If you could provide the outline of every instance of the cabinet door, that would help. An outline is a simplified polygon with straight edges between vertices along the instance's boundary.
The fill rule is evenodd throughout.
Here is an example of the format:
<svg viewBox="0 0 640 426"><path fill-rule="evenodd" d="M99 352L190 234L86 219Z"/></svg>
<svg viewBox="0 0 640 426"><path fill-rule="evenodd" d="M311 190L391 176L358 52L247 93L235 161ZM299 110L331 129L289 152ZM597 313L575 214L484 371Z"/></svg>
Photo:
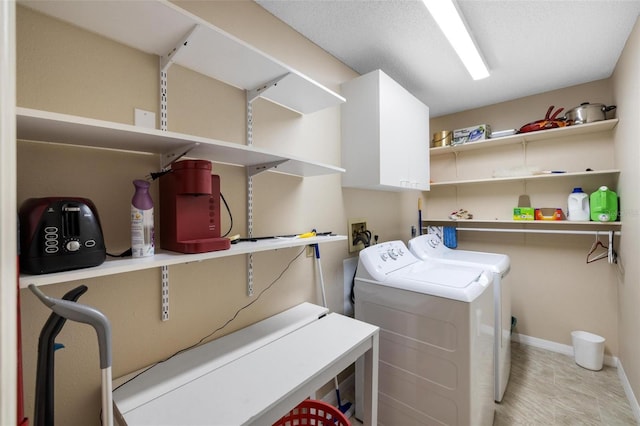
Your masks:
<svg viewBox="0 0 640 426"><path fill-rule="evenodd" d="M381 184L403 188L429 190L429 108L385 74L381 74L380 85L380 116L381 120L380 131L380 169Z"/></svg>
<svg viewBox="0 0 640 426"><path fill-rule="evenodd" d="M346 170L343 176L343 186L373 189L393 190L406 189L429 190L429 108L380 70L361 76L342 85L342 94L348 99L342 107L342 163Z"/></svg>

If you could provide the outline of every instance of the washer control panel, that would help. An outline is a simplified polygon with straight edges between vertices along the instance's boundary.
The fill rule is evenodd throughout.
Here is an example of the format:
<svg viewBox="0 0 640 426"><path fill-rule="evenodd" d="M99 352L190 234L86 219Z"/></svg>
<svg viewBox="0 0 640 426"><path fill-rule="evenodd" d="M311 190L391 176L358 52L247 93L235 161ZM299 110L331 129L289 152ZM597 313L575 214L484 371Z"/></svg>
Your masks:
<svg viewBox="0 0 640 426"><path fill-rule="evenodd" d="M424 234L409 241L410 251L418 257L422 259L433 258L441 258L447 255L451 250L443 244L442 240L435 234Z"/></svg>
<svg viewBox="0 0 640 426"><path fill-rule="evenodd" d="M415 263L419 261L408 249L402 241L392 241L378 244L366 248L360 251L360 261L369 274L378 280L383 281L385 276L388 274Z"/></svg>

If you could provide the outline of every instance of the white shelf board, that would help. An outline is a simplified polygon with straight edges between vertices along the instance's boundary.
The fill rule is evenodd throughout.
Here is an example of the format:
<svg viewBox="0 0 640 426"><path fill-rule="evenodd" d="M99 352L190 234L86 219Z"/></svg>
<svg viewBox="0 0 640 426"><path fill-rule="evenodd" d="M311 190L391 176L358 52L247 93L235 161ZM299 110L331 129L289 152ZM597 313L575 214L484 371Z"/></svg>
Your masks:
<svg viewBox="0 0 640 426"><path fill-rule="evenodd" d="M606 170L583 171L579 172L555 173L521 176L490 178L467 180L436 182L431 182L431 187L446 186L451 186L472 184L491 183L511 181L531 180L548 179L557 179L569 177L597 175L612 175L621 173L619 169L608 169Z"/></svg>
<svg viewBox="0 0 640 426"><path fill-rule="evenodd" d="M239 39L225 32L199 17L190 13L167 1L161 0L127 1L43 1L19 0L20 4L147 53L167 58L181 41L192 31L185 45L170 59L175 63L243 90L254 90L277 78L288 75L275 86L266 91L263 97L286 108L305 114L336 106L345 101L343 97Z"/></svg>
<svg viewBox="0 0 640 426"><path fill-rule="evenodd" d="M287 160L273 170L283 173L307 177L345 172L342 168L305 160L295 157L277 154L258 148L206 138L134 126L130 125L25 108L17 108L17 138L23 140L52 142L87 147L104 148L158 154L166 153L179 148L197 143L198 146L189 152L189 157L210 160L214 162L245 166L254 166L276 161Z"/></svg>
<svg viewBox="0 0 640 426"><path fill-rule="evenodd" d="M79 269L70 271L37 275L21 274L20 279L20 288L26 288L31 284L38 286L47 285L70 281L87 279L166 266L189 263L230 256L303 246L313 244L320 244L347 240L346 236L336 235L338 236L320 236L308 238L302 238L296 237L259 240L255 242L240 242L231 245L231 249L197 254L185 254L160 250L156 250L156 254L152 257L140 258L107 259L103 264L95 267Z"/></svg>
<svg viewBox="0 0 640 426"><path fill-rule="evenodd" d="M530 225L544 227L548 226L555 227L567 226L576 227L614 228L619 228L623 223L619 221L613 222L577 221L561 220L560 221L542 220L531 220L525 221L494 219L481 219L459 220L455 221L447 218L424 218L422 223L435 223L444 225L449 224L451 226L484 224L509 225Z"/></svg>
<svg viewBox="0 0 640 426"><path fill-rule="evenodd" d="M500 138L491 139L459 145L442 147L430 148L430 156L437 156L470 150L485 149L507 145L546 140L556 138L565 137L609 131L613 129L618 123L618 118L590 123L540 131L513 135Z"/></svg>

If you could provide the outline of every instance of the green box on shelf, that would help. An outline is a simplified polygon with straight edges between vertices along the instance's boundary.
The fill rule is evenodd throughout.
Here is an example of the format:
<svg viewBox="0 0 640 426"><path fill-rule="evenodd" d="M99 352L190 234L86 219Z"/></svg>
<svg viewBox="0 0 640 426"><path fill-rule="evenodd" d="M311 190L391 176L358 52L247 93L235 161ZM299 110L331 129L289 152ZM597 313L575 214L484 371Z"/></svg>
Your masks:
<svg viewBox="0 0 640 426"><path fill-rule="evenodd" d="M515 207L513 210L513 220L518 221L533 221L534 217L535 209L531 207Z"/></svg>

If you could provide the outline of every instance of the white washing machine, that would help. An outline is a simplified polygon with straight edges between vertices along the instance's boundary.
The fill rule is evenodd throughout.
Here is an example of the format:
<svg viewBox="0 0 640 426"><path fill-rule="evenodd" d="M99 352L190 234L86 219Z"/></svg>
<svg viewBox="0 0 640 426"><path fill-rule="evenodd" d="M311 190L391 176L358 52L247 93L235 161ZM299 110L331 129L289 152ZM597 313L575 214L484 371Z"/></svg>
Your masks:
<svg viewBox="0 0 640 426"><path fill-rule="evenodd" d="M511 308L510 283L508 277L510 269L510 259L507 255L463 250L453 250L445 246L440 238L434 234L424 234L409 241L409 249L417 257L424 260L430 260L444 264L466 266L480 267L492 273L494 284L495 321L495 333L494 364L495 372L494 397L496 402L501 402L509 379L511 363L510 341L511 337Z"/></svg>
<svg viewBox="0 0 640 426"><path fill-rule="evenodd" d="M375 245L361 250L355 281L355 318L380 327L379 355L379 425L395 426L442 425L492 425L494 416L493 387L493 351L494 327L493 280L482 268L452 266L434 262L426 262L416 258L400 240ZM362 365L356 364L356 417L362 419L361 413Z"/></svg>

